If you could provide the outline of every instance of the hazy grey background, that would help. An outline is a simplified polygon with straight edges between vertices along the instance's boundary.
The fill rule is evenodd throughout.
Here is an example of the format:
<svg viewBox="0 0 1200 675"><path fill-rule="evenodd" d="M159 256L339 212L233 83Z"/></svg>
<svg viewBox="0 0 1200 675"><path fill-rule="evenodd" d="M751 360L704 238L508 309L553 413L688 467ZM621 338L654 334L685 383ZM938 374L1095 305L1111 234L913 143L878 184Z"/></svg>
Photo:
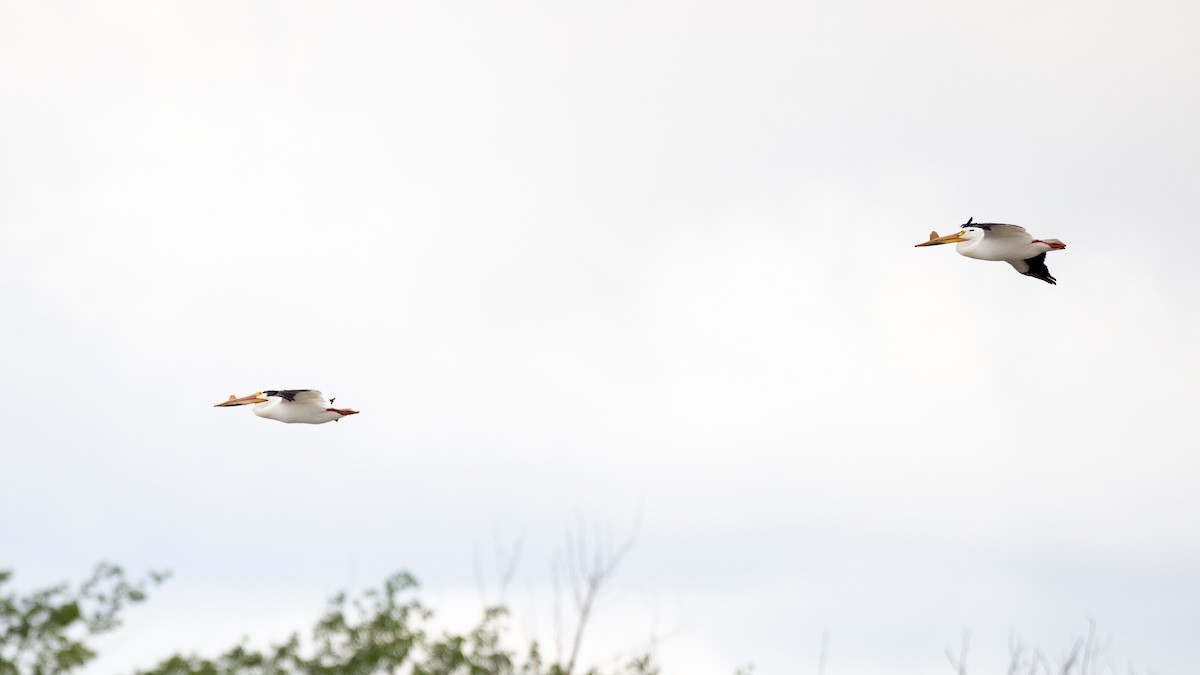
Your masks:
<svg viewBox="0 0 1200 675"><path fill-rule="evenodd" d="M585 646L586 661L606 664L657 636L667 673L719 674L753 660L760 673L815 672L823 629L829 628L829 674L950 672L941 650L972 630L972 671L1000 670L1010 631L1058 656L1094 616L1114 658L1184 674L1200 665L1200 469L1195 432L1200 293L1195 264L1200 172L1200 5L1190 2L256 2L0 2L0 375L7 391L0 409L0 561L24 588L82 576L100 559L176 573L111 641L92 673L120 672L177 649L216 652L244 634L273 639L311 622L329 594L411 569L447 625L465 629L495 592L493 546L524 538L522 562L509 593L514 639L551 638L551 566L577 514L620 535L643 513L639 541L612 585ZM1049 260L1057 288L917 242L969 218L1020 224L1070 246ZM363 414L333 426L287 426L212 405L234 392L315 386Z"/></svg>

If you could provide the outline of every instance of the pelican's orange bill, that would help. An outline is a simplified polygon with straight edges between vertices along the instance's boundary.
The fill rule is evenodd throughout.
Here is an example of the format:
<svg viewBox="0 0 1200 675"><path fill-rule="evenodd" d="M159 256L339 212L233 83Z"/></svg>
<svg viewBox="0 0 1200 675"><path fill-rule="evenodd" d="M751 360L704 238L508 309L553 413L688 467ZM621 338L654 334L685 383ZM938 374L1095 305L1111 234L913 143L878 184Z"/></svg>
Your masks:
<svg viewBox="0 0 1200 675"><path fill-rule="evenodd" d="M262 391L257 393L239 398L234 395L230 395L229 399L221 403L215 404L214 407L238 406L243 405L267 402L267 399L262 398Z"/></svg>
<svg viewBox="0 0 1200 675"><path fill-rule="evenodd" d="M960 236L964 233L961 231L951 235L939 237L936 231L930 233L930 240L915 245L915 247L919 247L944 244L967 241Z"/></svg>

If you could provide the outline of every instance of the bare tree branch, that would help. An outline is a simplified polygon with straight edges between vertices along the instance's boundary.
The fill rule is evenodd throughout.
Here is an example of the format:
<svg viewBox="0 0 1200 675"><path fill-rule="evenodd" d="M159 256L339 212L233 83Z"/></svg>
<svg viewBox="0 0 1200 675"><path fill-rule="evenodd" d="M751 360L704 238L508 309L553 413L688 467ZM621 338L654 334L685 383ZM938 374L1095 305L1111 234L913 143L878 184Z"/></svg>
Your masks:
<svg viewBox="0 0 1200 675"><path fill-rule="evenodd" d="M1017 675L1021 666L1024 648L1016 639L1014 635L1010 634L1009 640L1010 662L1009 667L1007 671L1008 675Z"/></svg>
<svg viewBox="0 0 1200 675"><path fill-rule="evenodd" d="M1089 668L1095 655L1096 657L1094 644L1095 630L1095 621L1089 618L1089 627L1087 636L1083 648L1081 664L1081 675L1088 675Z"/></svg>
<svg viewBox="0 0 1200 675"><path fill-rule="evenodd" d="M826 666L829 640L829 630L827 626L823 631L821 646L819 655L817 675L824 675Z"/></svg>
<svg viewBox="0 0 1200 675"><path fill-rule="evenodd" d="M957 659L950 648L946 648L945 653L952 667L958 675L966 675L966 659L969 643L969 633L964 630L962 638L962 645Z"/></svg>
<svg viewBox="0 0 1200 675"><path fill-rule="evenodd" d="M1079 657L1080 651L1083 645L1083 641L1079 640L1075 644L1071 651L1063 663L1060 670L1060 675L1069 675L1071 669Z"/></svg>
<svg viewBox="0 0 1200 675"><path fill-rule="evenodd" d="M499 582L499 596L496 604L505 605L507 590L515 574L520 558L524 538L518 537L514 540L511 550L506 552L503 544L497 536L495 545L496 571Z"/></svg>
<svg viewBox="0 0 1200 675"><path fill-rule="evenodd" d="M553 601L553 605L556 653L555 660L561 663L563 655L563 636L562 587L559 575L560 565L556 562L552 567Z"/></svg>
<svg viewBox="0 0 1200 675"><path fill-rule="evenodd" d="M611 531L606 538L599 526L595 527L589 544L586 525L581 517L577 515L577 531L573 537L569 531L566 536L567 568L576 605L577 619L571 648L563 674L572 675L582 643L583 636L594 609L596 600L602 587L610 578L621 561L634 545L640 526L640 510L631 535L619 546L614 545Z"/></svg>

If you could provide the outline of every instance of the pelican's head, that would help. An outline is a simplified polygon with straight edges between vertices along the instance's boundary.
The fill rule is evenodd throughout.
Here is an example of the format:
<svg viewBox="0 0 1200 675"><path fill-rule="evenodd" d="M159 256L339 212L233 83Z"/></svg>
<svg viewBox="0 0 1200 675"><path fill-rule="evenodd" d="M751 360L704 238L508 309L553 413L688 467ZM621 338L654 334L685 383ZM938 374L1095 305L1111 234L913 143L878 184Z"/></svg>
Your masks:
<svg viewBox="0 0 1200 675"><path fill-rule="evenodd" d="M915 245L917 247L929 246L952 243L970 241L978 238L983 235L983 230L972 225L973 216L968 222L961 226L961 230L953 234L944 236L938 236L937 231L931 232L929 240Z"/></svg>
<svg viewBox="0 0 1200 675"><path fill-rule="evenodd" d="M221 403L215 404L214 407L227 407L261 403L265 403L269 400L263 397L264 392L257 392L257 393L239 398L231 394L229 399ZM269 394L275 392L266 392Z"/></svg>

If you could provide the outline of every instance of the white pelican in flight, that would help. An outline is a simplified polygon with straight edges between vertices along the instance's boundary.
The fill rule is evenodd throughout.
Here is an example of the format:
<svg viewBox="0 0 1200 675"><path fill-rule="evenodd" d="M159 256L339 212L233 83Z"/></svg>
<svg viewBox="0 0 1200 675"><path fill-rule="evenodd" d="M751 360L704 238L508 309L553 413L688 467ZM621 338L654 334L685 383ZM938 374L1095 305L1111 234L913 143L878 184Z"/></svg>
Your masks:
<svg viewBox="0 0 1200 675"><path fill-rule="evenodd" d="M239 398L231 395L227 401L215 405L214 407L238 406L254 404L253 412L258 416L287 423L321 424L330 421L337 421L346 416L356 414L360 411L333 407L333 399L326 399L320 391L308 389L298 390L269 390Z"/></svg>
<svg viewBox="0 0 1200 675"><path fill-rule="evenodd" d="M973 224L971 217L958 233L939 237L936 231L931 233L929 241L918 243L917 247L937 245L957 242L957 252L963 256L982 260L1007 262L1022 274L1039 279L1051 284L1056 284L1056 280L1050 273L1045 263L1046 252L1065 249L1065 244L1056 239L1035 239L1020 226L1005 224Z"/></svg>

